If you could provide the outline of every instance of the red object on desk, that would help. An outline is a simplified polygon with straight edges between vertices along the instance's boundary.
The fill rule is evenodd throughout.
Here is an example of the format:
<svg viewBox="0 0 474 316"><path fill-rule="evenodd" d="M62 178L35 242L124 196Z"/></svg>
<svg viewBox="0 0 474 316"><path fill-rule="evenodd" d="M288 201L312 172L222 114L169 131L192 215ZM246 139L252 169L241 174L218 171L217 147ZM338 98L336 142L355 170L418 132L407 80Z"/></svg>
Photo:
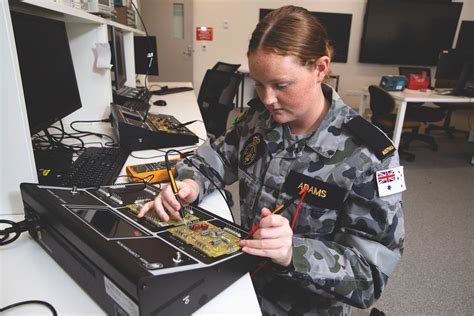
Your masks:
<svg viewBox="0 0 474 316"><path fill-rule="evenodd" d="M430 85L430 77L423 73L418 74L410 73L408 77L408 81L407 88L410 89L418 90L423 89L427 89Z"/></svg>

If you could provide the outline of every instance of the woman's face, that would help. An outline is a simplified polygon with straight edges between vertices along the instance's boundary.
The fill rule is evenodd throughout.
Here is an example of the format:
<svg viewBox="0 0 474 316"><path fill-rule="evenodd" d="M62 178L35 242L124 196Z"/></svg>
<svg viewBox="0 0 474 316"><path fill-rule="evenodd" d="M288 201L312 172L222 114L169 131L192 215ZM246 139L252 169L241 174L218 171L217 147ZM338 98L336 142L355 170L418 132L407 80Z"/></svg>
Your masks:
<svg viewBox="0 0 474 316"><path fill-rule="evenodd" d="M301 65L297 57L291 55L283 56L273 53L261 50L257 50L249 55L249 70L250 76L256 83L256 91L259 97L265 106L271 113L275 121L279 123L287 123L307 121L314 121L314 112L320 112L316 110L321 103L323 97L319 83L324 76L318 67L306 67Z"/></svg>

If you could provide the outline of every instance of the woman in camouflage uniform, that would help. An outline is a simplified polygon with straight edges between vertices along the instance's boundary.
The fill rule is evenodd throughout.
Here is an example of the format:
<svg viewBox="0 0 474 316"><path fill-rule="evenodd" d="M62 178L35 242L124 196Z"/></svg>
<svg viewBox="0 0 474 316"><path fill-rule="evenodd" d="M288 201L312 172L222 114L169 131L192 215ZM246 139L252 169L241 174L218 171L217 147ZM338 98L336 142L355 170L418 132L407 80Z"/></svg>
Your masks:
<svg viewBox="0 0 474 316"><path fill-rule="evenodd" d="M346 106L334 90L322 82L328 72L331 50L325 31L317 20L305 9L288 5L273 11L258 24L251 37L248 52L250 75L256 83L257 98L249 102L250 108L221 138L204 144L196 152L195 163L212 172L208 172L221 187L239 180L241 209L241 223L247 230L259 223L259 228L250 240L241 241L242 250L252 255L270 258L271 263L254 275L253 280L263 314L291 314L350 315L350 305L367 308L379 298L401 254L404 232L401 193L384 196L377 189L375 175L378 170L391 170L399 165L398 156L390 142L381 132ZM179 194L182 203L198 202L215 187L191 166L181 162L177 167ZM166 221L170 215L178 217L180 206L168 186L156 199L143 207L140 217L152 208ZM290 224L295 215L298 199L279 215L271 215L270 210L298 195L302 187L308 187L308 191L293 231Z"/></svg>

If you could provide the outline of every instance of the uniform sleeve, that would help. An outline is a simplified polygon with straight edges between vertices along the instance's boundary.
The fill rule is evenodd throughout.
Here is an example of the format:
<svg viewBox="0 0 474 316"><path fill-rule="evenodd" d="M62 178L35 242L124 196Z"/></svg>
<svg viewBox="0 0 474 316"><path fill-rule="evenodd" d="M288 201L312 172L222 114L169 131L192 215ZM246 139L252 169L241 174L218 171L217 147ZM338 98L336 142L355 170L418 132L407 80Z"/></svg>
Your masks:
<svg viewBox="0 0 474 316"><path fill-rule="evenodd" d="M180 161L177 165L177 180L192 179L198 182L200 186L199 202L201 202L202 198L215 190L215 186L211 183L210 179L221 189L226 185L235 182L237 179L238 153L239 139L239 132L242 128L239 124L228 130L225 135L214 141L210 140L207 141L197 149L196 155L188 160Z"/></svg>
<svg viewBox="0 0 474 316"><path fill-rule="evenodd" d="M399 166L398 157L396 154L383 162L371 167L356 178L351 191L338 215L334 232L333 238L316 240L307 238L293 237L293 265L294 269L283 276L293 282L298 282L300 287L327 297L331 297L360 308L368 308L379 298L402 253L404 236L403 207L401 193L383 197L379 197L374 179L376 170L382 170Z"/></svg>

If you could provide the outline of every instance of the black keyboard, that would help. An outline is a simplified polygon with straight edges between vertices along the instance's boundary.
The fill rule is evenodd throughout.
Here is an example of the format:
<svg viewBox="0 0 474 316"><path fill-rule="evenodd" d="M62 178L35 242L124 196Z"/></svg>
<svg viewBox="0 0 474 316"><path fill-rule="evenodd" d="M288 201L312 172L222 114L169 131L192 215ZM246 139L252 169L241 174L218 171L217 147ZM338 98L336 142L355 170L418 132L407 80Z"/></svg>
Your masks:
<svg viewBox="0 0 474 316"><path fill-rule="evenodd" d="M145 101L149 100L150 96L150 94L146 89L140 88L134 88L126 86L125 86L118 90L114 91L115 94L128 97L134 99Z"/></svg>
<svg viewBox="0 0 474 316"><path fill-rule="evenodd" d="M67 172L62 175L59 179L59 185L71 187L73 186L82 187L96 187L96 186L113 184L120 172L128 157L130 152L119 148L93 147L87 147L83 153L77 158Z"/></svg>
<svg viewBox="0 0 474 316"><path fill-rule="evenodd" d="M146 102L141 100L137 100L137 99L135 100L129 100L125 101L122 105L123 106L130 109L137 111L147 111L150 106L148 101Z"/></svg>
<svg viewBox="0 0 474 316"><path fill-rule="evenodd" d="M192 87L173 87L171 88L163 88L159 90L152 91L150 92L154 95L164 95L178 93L188 91L194 90L193 89Z"/></svg>

